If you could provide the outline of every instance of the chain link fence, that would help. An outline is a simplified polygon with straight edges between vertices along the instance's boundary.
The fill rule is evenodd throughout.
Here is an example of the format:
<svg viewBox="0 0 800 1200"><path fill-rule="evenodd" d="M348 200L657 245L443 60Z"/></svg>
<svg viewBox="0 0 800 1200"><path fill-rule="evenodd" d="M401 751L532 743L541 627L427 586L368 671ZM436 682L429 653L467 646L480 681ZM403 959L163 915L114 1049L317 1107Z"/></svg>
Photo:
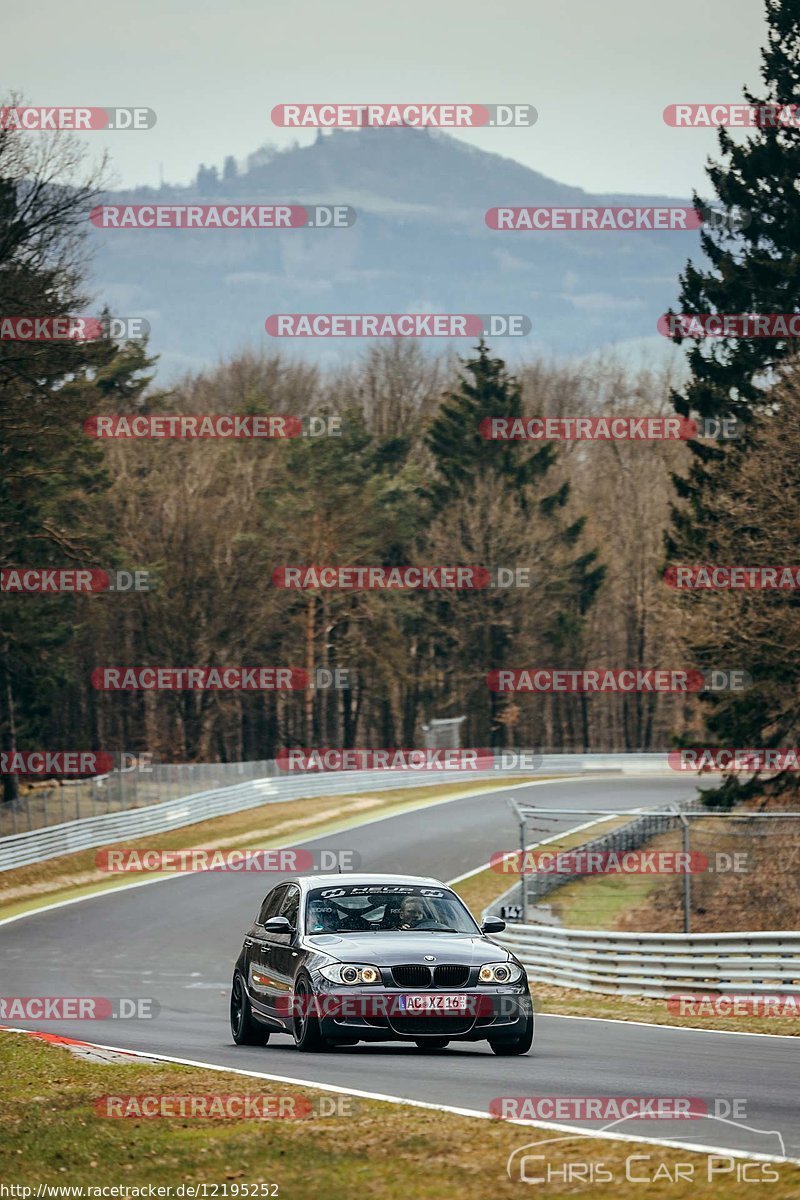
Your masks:
<svg viewBox="0 0 800 1200"><path fill-rule="evenodd" d="M274 760L228 763L151 764L138 762L130 755L131 765L91 779L36 785L23 792L15 802L0 803L0 838L87 818L146 807L217 789L262 779L285 778L288 773ZM500 784L521 773L531 776L589 771L593 773L652 772L669 771L665 754L565 754L510 748L502 752L511 763L516 756L520 769L494 770ZM400 778L413 773L420 787L446 780L454 773L440 770L411 772L386 772Z"/></svg>
<svg viewBox="0 0 800 1200"><path fill-rule="evenodd" d="M142 808L206 791L284 774L273 759L257 762L135 765L86 780L63 781L58 784L34 786L14 801L0 805L0 838L81 819Z"/></svg>

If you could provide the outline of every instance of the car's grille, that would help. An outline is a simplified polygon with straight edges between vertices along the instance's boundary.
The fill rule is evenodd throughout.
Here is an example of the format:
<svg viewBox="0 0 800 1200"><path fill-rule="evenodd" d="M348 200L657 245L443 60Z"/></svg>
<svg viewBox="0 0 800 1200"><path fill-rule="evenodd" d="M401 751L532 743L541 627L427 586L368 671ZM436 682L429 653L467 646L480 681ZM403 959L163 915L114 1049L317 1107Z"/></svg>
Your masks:
<svg viewBox="0 0 800 1200"><path fill-rule="evenodd" d="M430 986L431 980L431 971L429 967L419 964L396 965L392 969L392 976L395 983L401 987L424 988Z"/></svg>
<svg viewBox="0 0 800 1200"><path fill-rule="evenodd" d="M463 1017L419 1016L412 1017L391 1017L390 1026L396 1033L416 1037L432 1036L447 1037L456 1036L470 1031L474 1024L474 1017L470 1016Z"/></svg>
<svg viewBox="0 0 800 1200"><path fill-rule="evenodd" d="M450 987L463 987L468 981L470 974L470 966L458 964L442 964L434 968L433 980L435 986Z"/></svg>

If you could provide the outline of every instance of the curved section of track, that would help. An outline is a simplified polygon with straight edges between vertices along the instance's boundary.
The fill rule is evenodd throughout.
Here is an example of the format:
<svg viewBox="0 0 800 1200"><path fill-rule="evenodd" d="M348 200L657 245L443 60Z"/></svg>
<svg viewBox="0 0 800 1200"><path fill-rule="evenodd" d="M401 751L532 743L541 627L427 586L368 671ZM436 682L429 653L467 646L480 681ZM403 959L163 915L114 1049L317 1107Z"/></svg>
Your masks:
<svg viewBox="0 0 800 1200"><path fill-rule="evenodd" d="M230 975L243 933L275 875L214 872L191 875L95 897L62 908L31 914L0 927L0 994L7 996L151 996L161 1007L156 1020L12 1023L130 1050L160 1053L190 1060L481 1111L498 1096L663 1096L746 1101L746 1119L741 1125L712 1120L653 1122L629 1123L618 1131L694 1144L773 1154L780 1153L775 1137L758 1131L780 1131L789 1156L800 1156L797 1092L800 1039L772 1038L539 1015L534 1053L520 1059L496 1058L483 1043L456 1045L437 1055L424 1055L407 1045L362 1045L325 1055L299 1055L287 1037L275 1036L265 1048L235 1047L230 1040L227 1018ZM495 850L516 846L519 831L507 806L508 790L424 807L303 843L311 849L356 849L364 871L406 872L451 879L483 864ZM678 778L622 776L521 785L514 795L540 807L626 809L657 806L690 796L694 785ZM587 820L578 814L553 818L553 828L568 829Z"/></svg>

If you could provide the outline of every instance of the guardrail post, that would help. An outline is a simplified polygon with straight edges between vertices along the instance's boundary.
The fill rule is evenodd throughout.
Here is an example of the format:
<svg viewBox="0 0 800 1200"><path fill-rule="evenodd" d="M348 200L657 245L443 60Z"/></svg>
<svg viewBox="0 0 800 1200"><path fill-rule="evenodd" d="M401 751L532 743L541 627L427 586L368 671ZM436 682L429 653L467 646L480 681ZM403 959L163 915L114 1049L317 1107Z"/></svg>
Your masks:
<svg viewBox="0 0 800 1200"><path fill-rule="evenodd" d="M691 894L690 853L690 833L689 820L678 804L672 806L682 824L684 860L685 866L683 887L684 933L688 935L691 931Z"/></svg>

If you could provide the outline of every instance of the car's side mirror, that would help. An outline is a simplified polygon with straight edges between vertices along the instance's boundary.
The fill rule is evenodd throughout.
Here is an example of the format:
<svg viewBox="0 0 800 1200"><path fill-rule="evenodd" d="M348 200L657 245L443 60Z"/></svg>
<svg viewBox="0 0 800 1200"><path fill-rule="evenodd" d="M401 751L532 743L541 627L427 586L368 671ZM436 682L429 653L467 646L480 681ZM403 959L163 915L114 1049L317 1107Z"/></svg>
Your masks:
<svg viewBox="0 0 800 1200"><path fill-rule="evenodd" d="M274 916L265 921L264 928L268 933L279 934L290 934L295 931L290 921L284 916Z"/></svg>
<svg viewBox="0 0 800 1200"><path fill-rule="evenodd" d="M482 933L487 934L493 934L502 932L506 927L506 922L501 918L494 916L488 916L483 922L481 926Z"/></svg>

